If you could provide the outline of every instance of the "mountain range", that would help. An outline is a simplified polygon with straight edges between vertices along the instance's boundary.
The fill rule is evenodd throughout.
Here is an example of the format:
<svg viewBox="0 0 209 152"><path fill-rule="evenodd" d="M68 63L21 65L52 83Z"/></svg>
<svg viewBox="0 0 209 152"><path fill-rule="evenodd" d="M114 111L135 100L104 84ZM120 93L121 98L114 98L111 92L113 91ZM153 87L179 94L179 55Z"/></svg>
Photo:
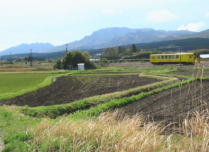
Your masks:
<svg viewBox="0 0 209 152"><path fill-rule="evenodd" d="M102 49L100 48L112 47L122 45L126 45L136 43L146 43L158 41L169 40L179 37L184 36L193 35L191 34L196 34L195 32L187 31L172 31L156 30L148 28L140 29L120 28L117 27L113 28L107 28L99 30L94 32L90 35L86 36L82 39L81 40L72 42L67 44L68 48L68 50L77 50L75 49L83 50ZM49 51L53 52L62 51L66 50L66 44L54 48L49 50Z"/></svg>
<svg viewBox="0 0 209 152"><path fill-rule="evenodd" d="M20 44L20 45L9 48L0 52L0 56L5 55L21 54L30 53L32 51L38 53L44 52L42 51L44 50L48 50L54 48L55 46L49 43L33 43L29 44Z"/></svg>
<svg viewBox="0 0 209 152"><path fill-rule="evenodd" d="M139 44L144 43L142 44L151 43L155 43L163 41L167 41L196 38L209 38L209 30L204 31L200 32L182 31L174 31L156 30L149 28L138 29L134 29L123 27L115 27L113 28L107 28L99 30L94 32L90 35L86 36L80 40L79 41L75 41L70 43L58 46L55 46L49 43L41 43L23 44L4 50L0 52L0 56L4 55L15 54L22 54L29 53L32 48L33 52L40 53L42 53L61 52L66 50L66 45L68 50L77 50L75 49L84 50L91 50L117 46L133 44Z"/></svg>

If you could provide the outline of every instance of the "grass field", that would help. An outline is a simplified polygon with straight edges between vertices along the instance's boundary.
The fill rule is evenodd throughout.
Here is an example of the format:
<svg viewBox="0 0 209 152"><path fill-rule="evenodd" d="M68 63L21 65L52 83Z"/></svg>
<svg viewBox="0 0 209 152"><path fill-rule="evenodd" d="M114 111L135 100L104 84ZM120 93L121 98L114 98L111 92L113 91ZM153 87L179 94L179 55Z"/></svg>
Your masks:
<svg viewBox="0 0 209 152"><path fill-rule="evenodd" d="M82 77L88 77L86 78L97 77L100 81L100 77L123 77L133 75L137 75L147 80L149 78L159 80L154 81L150 84L145 83L136 87L103 94L80 99L68 103L48 106L39 106L34 108L17 106L0 106L0 137L4 142L4 148L3 152L73 152L108 152L137 152L166 152L179 151L184 152L188 151L195 152L208 152L209 135L208 112L203 109L197 113L193 113L192 117L184 117L182 121L178 123L178 128L170 128L171 124L164 126L163 123L148 121L147 115L127 115L124 110L115 111L116 108L122 109L127 106L128 110L134 113L128 106L133 105L144 100L145 112L153 111L145 103L148 98L154 96L150 102L153 102L151 107L155 107L156 111L158 107L163 106L157 99L162 99L164 94L170 103L171 93L174 97L178 96L179 89L184 88L180 92L186 94L191 88L187 89L187 85L197 81L203 83L209 78L195 77L193 76L202 76L202 70L191 66L180 67L173 65L154 66L143 63L117 64L107 67L94 70L78 71L59 71L39 72L29 71L26 73L10 73L6 72L0 73L0 99L8 100L8 99L31 92L51 84L53 77L67 76ZM172 93L172 90L176 90L176 94Z"/></svg>
<svg viewBox="0 0 209 152"><path fill-rule="evenodd" d="M40 73L41 72L35 73L36 72L28 73L0 73L0 101L15 97L16 96L22 95L22 94L37 90L38 89L49 85L52 83L52 79L55 77L57 77L70 74L68 73L70 72L66 72L60 71L62 72L58 72Z"/></svg>
<svg viewBox="0 0 209 152"><path fill-rule="evenodd" d="M19 73L17 74L0 74L0 94L7 93L15 92L23 89L27 89L35 86L40 83L47 77L52 75L53 74L44 73L38 74L40 73Z"/></svg>

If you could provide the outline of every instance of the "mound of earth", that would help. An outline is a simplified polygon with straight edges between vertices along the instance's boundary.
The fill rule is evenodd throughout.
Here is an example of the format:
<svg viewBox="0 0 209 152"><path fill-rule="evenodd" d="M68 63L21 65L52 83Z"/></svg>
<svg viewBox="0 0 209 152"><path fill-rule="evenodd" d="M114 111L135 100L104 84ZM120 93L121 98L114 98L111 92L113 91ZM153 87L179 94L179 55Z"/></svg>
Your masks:
<svg viewBox="0 0 209 152"><path fill-rule="evenodd" d="M119 108L119 111L122 111L123 114L130 116L139 115L143 115L149 121L161 121L167 123L181 122L183 120L194 112L202 112L205 110L209 109L208 102L209 104L209 81L203 80L205 81L196 81L186 85L168 90L154 95L149 96L145 98L121 108Z"/></svg>
<svg viewBox="0 0 209 152"><path fill-rule="evenodd" d="M158 81L155 79L138 77L138 75L130 75L128 76L79 76L63 77L57 78L56 82L49 86L27 94L19 96L9 100L5 101L4 100L4 104L11 105L17 105L22 106L26 105L34 107L35 106L44 106L49 105L62 104L74 101L80 99L93 96L98 95L119 91L125 90L139 86L155 82Z"/></svg>

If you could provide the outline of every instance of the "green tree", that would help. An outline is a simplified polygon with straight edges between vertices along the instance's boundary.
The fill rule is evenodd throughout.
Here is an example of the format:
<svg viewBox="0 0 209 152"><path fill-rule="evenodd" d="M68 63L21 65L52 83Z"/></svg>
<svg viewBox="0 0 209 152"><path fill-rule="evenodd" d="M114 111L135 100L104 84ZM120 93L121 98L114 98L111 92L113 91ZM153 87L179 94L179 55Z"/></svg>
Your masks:
<svg viewBox="0 0 209 152"><path fill-rule="evenodd" d="M137 48L135 44L132 44L132 52L137 52Z"/></svg>
<svg viewBox="0 0 209 152"><path fill-rule="evenodd" d="M104 57L108 59L113 59L111 60L115 59L118 59L119 58L119 54L117 49L115 48L108 48L106 49L105 50L103 56Z"/></svg>
<svg viewBox="0 0 209 152"><path fill-rule="evenodd" d="M58 59L55 65L54 66L55 69L62 69L62 63L61 59Z"/></svg>
<svg viewBox="0 0 209 152"><path fill-rule="evenodd" d="M61 60L63 61L59 60L58 60L54 67L59 69L60 68L66 69L73 68L77 68L77 64L80 63L85 63L85 68L89 69L94 68L95 68L95 65L89 61L90 57L88 53L88 52L75 51L71 51L67 53L66 53L63 59Z"/></svg>

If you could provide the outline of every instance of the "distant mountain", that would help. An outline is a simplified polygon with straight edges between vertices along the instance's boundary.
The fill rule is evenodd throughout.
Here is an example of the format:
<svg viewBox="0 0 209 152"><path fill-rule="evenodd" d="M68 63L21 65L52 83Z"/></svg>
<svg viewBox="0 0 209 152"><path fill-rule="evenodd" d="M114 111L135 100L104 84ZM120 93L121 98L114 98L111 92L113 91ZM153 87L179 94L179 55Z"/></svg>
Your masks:
<svg viewBox="0 0 209 152"><path fill-rule="evenodd" d="M156 30L148 28L140 29L134 29L122 27L120 28L117 27L113 28L107 28L99 30L94 32L90 35L85 37L82 39L78 41L74 41L74 42L68 44L68 50L72 50L79 49L83 50L92 49L98 49L122 45L126 45L136 43L147 43L156 41L160 41L173 39L182 36L190 35L195 33L196 32L184 31L172 31ZM49 50L52 52L62 51L66 50L66 45L62 45Z"/></svg>
<svg viewBox="0 0 209 152"><path fill-rule="evenodd" d="M32 51L37 53L40 52L38 53L43 52L48 52L48 50L54 48L54 46L52 44L48 43L33 43L29 44L23 44L13 47L10 48L2 51L0 52L0 56L4 55L17 54L23 54L30 53L31 48L32 50Z"/></svg>
<svg viewBox="0 0 209 152"><path fill-rule="evenodd" d="M193 34L179 37L176 39L182 39L195 38L209 38L209 29L207 30L206 30Z"/></svg>
<svg viewBox="0 0 209 152"><path fill-rule="evenodd" d="M145 29L140 29L135 32L136 33L131 33L126 35L122 37L116 38L118 39L113 39L112 41L107 44L111 46L122 45L123 45L139 43L147 43L154 42L158 41L171 40L177 37L194 34L194 32L186 31L165 31L161 30Z"/></svg>
<svg viewBox="0 0 209 152"><path fill-rule="evenodd" d="M187 39L171 40L155 42L147 43L140 43L136 44L136 47L142 49L146 51L170 51L179 52L180 50L184 52L193 50L198 49L209 49L209 39L205 38L189 38ZM55 59L63 57L65 53L65 51L61 51L57 52L41 53L33 53L33 57L35 58L44 59ZM7 60L12 58L14 59L19 58L28 57L28 53L24 54L13 54L12 56L8 55L5 55L0 58L3 59ZM86 50L93 56L97 56L95 55L100 54L105 51L105 48L101 49L90 49ZM130 45L126 45L125 48L129 48L131 47Z"/></svg>
<svg viewBox="0 0 209 152"><path fill-rule="evenodd" d="M59 52L45 53L33 53L32 56L33 58L40 59L57 59L63 57L65 53L65 51L63 51ZM1 56L0 60L1 59L4 60L8 60L22 58L27 57L30 55L27 53L25 54L19 54L5 55Z"/></svg>
<svg viewBox="0 0 209 152"><path fill-rule="evenodd" d="M96 31L91 34L92 35L86 36L82 39L78 41L75 41L67 44L68 46L68 50L74 50L79 49L81 50L94 49L108 47L110 46L106 43L113 41L112 40L117 38L122 37L130 33L133 33L137 31L137 29L124 28L120 28L114 27L116 28L107 28ZM54 48L50 49L51 52L65 51L66 49L66 43L65 45L61 45Z"/></svg>
<svg viewBox="0 0 209 152"><path fill-rule="evenodd" d="M172 31L156 30L149 28L138 29L134 29L123 27L116 27L112 28L106 28L93 32L90 36L86 36L82 39L81 40L72 42L67 44L54 47L52 44L48 43L38 43L26 44L22 44L18 46L10 48L1 52L0 51L0 56L4 55L13 54L22 54L29 53L30 49L37 53L42 53L59 52L67 50L66 49L66 45L68 50L77 50L75 49L84 50L89 50L98 49L117 46L123 45L127 45L135 43L147 43L160 41L169 40L175 39L179 37L188 36L194 35L199 33L197 33L188 31Z"/></svg>

